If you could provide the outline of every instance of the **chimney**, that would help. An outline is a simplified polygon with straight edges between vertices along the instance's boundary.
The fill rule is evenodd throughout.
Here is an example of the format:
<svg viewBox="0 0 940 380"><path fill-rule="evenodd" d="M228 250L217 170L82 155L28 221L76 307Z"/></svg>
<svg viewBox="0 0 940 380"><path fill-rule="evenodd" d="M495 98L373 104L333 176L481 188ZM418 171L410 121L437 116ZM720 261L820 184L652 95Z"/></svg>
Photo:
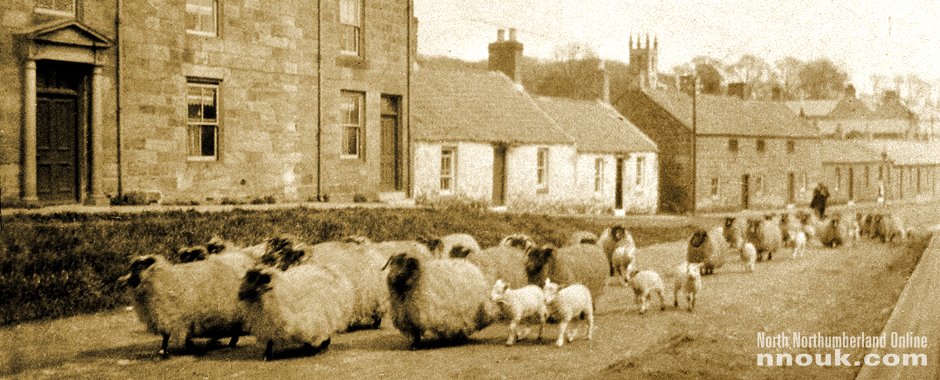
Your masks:
<svg viewBox="0 0 940 380"><path fill-rule="evenodd" d="M844 91L844 96L848 98L855 98L856 96L856 90L853 84L847 84Z"/></svg>
<svg viewBox="0 0 940 380"><path fill-rule="evenodd" d="M606 69L606 65L604 60L600 60L596 73L596 77L595 84L598 97L596 98L606 104L610 104L610 80L609 75Z"/></svg>
<svg viewBox="0 0 940 380"><path fill-rule="evenodd" d="M886 90L883 95L882 102L884 103L895 102L899 101L899 95L897 91L891 90Z"/></svg>
<svg viewBox="0 0 940 380"><path fill-rule="evenodd" d="M741 82L728 83L728 96L737 97L741 99L745 99L745 83Z"/></svg>
<svg viewBox="0 0 940 380"><path fill-rule="evenodd" d="M518 83L522 81L520 71L522 59L523 45L516 40L517 34L515 28L509 28L509 41L505 40L505 30L499 29L497 33L497 41L489 44L488 48L489 52L488 69L492 71L501 71L514 81Z"/></svg>

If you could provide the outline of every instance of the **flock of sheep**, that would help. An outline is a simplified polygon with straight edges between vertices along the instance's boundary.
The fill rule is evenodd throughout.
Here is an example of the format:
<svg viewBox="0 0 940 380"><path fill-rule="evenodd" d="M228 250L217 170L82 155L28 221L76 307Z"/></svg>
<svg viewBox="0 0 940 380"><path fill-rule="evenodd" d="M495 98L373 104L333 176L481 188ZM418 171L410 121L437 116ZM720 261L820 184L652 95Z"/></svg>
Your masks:
<svg viewBox="0 0 940 380"><path fill-rule="evenodd" d="M229 339L229 347L236 347L239 337L250 334L265 347L263 359L273 359L276 349L303 348L313 354L329 347L333 334L361 329L377 329L385 317L416 347L429 340L459 341L490 325L503 321L509 322L508 346L529 335L530 329L521 325L538 323L540 340L547 322L558 323L557 347L573 340L581 332L570 323L585 320L587 340L593 338L595 301L602 296L610 275L633 290L640 313L645 313L653 296L659 296L660 309L665 309L665 285L657 271L637 269L636 245L630 233L621 224L605 229L600 236L585 231L575 233L565 246L539 245L523 233L507 236L496 246L483 249L470 234L454 234L432 239L378 242L359 236L311 245L294 236L277 236L255 246L241 247L215 237L205 245L181 248L177 264L160 255L139 256L132 261L129 273L120 279L132 293L135 312L151 333L163 335L160 355L166 357L171 337L182 340L188 352L193 349L192 338ZM701 276L724 264L725 249L736 248L750 271L761 253L769 258L786 242L794 242L794 254L811 239L818 239L825 245L834 246L854 236L866 235L887 240L905 237L901 219L887 215L872 215L849 220L835 218L821 221L809 216L742 221L731 217L716 229L695 231L688 244L687 259L676 270L673 297L678 308L681 292L690 312L703 285Z"/></svg>

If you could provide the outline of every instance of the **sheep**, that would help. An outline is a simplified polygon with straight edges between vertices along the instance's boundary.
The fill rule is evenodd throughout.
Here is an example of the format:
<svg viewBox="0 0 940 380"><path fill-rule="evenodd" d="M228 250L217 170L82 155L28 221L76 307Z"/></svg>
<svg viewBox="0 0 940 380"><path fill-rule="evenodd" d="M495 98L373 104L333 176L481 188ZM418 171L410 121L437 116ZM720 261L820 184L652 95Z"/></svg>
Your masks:
<svg viewBox="0 0 940 380"><path fill-rule="evenodd" d="M643 315L646 311L653 293L657 294L660 299L660 310L665 310L664 289L664 284L662 279L657 272L650 270L637 271L632 265L629 272L629 277L628 282L632 289L634 294L635 303L639 306L639 313Z"/></svg>
<svg viewBox="0 0 940 380"><path fill-rule="evenodd" d="M457 233L448 235L438 238L422 238L418 240L425 244L434 257L439 258L446 257L465 256L473 252L479 252L481 249L479 244L475 238L468 234Z"/></svg>
<svg viewBox="0 0 940 380"><path fill-rule="evenodd" d="M599 241L599 237L595 233L587 231L577 231L571 235L570 239L566 245L585 244L595 244Z"/></svg>
<svg viewBox="0 0 940 380"><path fill-rule="evenodd" d="M747 225L745 218L735 217L726 217L723 226L722 235L726 243L730 246L736 249L740 249L744 242Z"/></svg>
<svg viewBox="0 0 940 380"><path fill-rule="evenodd" d="M875 228L874 215L869 213L864 215L860 224L860 236L870 237L874 237L874 230Z"/></svg>
<svg viewBox="0 0 940 380"><path fill-rule="evenodd" d="M857 219L852 219L847 222L846 229L846 239L851 243L852 247L856 247L861 238L861 227Z"/></svg>
<svg viewBox="0 0 940 380"><path fill-rule="evenodd" d="M782 245L782 234L779 223L774 222L772 215L766 215L763 220L753 219L748 221L748 241L752 241L757 249L758 253L757 262L765 260L764 253L766 253L766 260L771 261L774 254Z"/></svg>
<svg viewBox="0 0 940 380"><path fill-rule="evenodd" d="M721 227L718 227L708 231L701 229L695 230L689 240L686 261L693 263L702 263L701 269L703 274L712 274L714 270L724 265L725 259L722 254L723 241Z"/></svg>
<svg viewBox="0 0 940 380"><path fill-rule="evenodd" d="M429 259L433 257L431 252L426 245L416 240L400 240L398 241L385 241L381 242L367 243L368 247L378 252L387 259L399 253L406 253L422 259Z"/></svg>
<svg viewBox="0 0 940 380"><path fill-rule="evenodd" d="M798 232L802 231L802 227L799 221L793 215L787 214L782 214L780 220L781 239L783 246L788 247L793 246L796 235Z"/></svg>
<svg viewBox="0 0 940 380"><path fill-rule="evenodd" d="M391 256L386 264L388 271L386 282L388 287L391 314L394 326L407 338L411 339L411 349L417 348L426 334L429 339L451 340L463 339L493 323L498 317L498 310L486 292L491 289L487 284L482 272L475 266L465 260L444 258L440 259L422 259L413 255L401 253Z"/></svg>
<svg viewBox="0 0 940 380"><path fill-rule="evenodd" d="M679 292L685 292L689 312L693 311L698 293L702 287L702 280L700 270L700 264L692 263L682 263L677 270L677 274L674 283L674 307L679 308Z"/></svg>
<svg viewBox="0 0 940 380"><path fill-rule="evenodd" d="M528 285L515 289L509 289L507 284L501 278L494 283L491 293L491 300L502 308L503 313L508 315L510 319L510 334L505 345L513 345L517 339L522 339L528 332L522 333L519 328L519 324L525 319L538 317L540 324L537 340L541 340L548 313L544 294L542 289L535 285Z"/></svg>
<svg viewBox="0 0 940 380"><path fill-rule="evenodd" d="M602 297L608 274L604 270L604 265L607 261L601 248L597 245L583 244L559 248L549 244L528 252L525 268L529 284L542 284L549 277L563 286L576 283L580 283L587 287L594 297Z"/></svg>
<svg viewBox="0 0 940 380"><path fill-rule="evenodd" d="M596 243L602 248L608 262L610 276L615 276L624 277L626 274L621 272L625 269L629 262L623 263L628 259L632 260L635 256L636 245L632 236L623 225L614 225L604 230ZM615 265L613 258L614 250L623 246L625 250L621 251L620 258L617 263L622 265Z"/></svg>
<svg viewBox="0 0 940 380"><path fill-rule="evenodd" d="M744 270L751 272L755 271L755 264L757 256L757 251L755 246L749 242L745 242L739 250L742 263ZM804 235L803 235L805 240L805 233Z"/></svg>
<svg viewBox="0 0 940 380"><path fill-rule="evenodd" d="M135 313L151 333L161 334L163 339L159 355L167 358L169 354L168 347L171 336L183 337L187 351L192 350L192 337L207 337L214 340L226 336L230 337L229 346L234 347L243 333L243 309L238 305L237 294L244 270L237 265L241 261L238 255L222 258L211 256L205 260L175 265L159 255L139 256L133 260L128 274L118 280L129 287L133 298Z"/></svg>
<svg viewBox="0 0 940 380"><path fill-rule="evenodd" d="M299 265L284 271L261 267L252 269L247 272L238 292L238 298L246 308L246 326L258 341L266 344L262 359L268 361L274 358L274 346L291 346L302 345L314 354L329 348L332 335L348 326L354 311L354 304L348 301L355 298L354 284L341 274L331 269L317 265Z"/></svg>
<svg viewBox="0 0 940 380"><path fill-rule="evenodd" d="M309 257L303 264L308 265L319 265L332 270L347 278L354 286L354 297L347 300L353 305L353 313L345 329L352 330L364 328L378 328L388 308L388 293L381 268L387 260L382 254L366 245L361 245L353 243L329 242L315 245L309 248Z"/></svg>
<svg viewBox="0 0 940 380"><path fill-rule="evenodd" d="M533 239L529 236L525 234L521 233L517 233L506 236L502 239L498 245L506 247L514 247L520 249L524 252L528 252L531 250L538 248L538 246Z"/></svg>
<svg viewBox="0 0 940 380"><path fill-rule="evenodd" d="M186 263L205 260L208 256L210 254L206 246L190 246L186 247L183 247L177 250L177 256L180 263Z"/></svg>
<svg viewBox="0 0 940 380"><path fill-rule="evenodd" d="M798 231L794 238L792 258L802 258L805 254L806 247L807 243L807 237L806 233L802 231Z"/></svg>
<svg viewBox="0 0 940 380"><path fill-rule="evenodd" d="M611 263L614 267L614 272L622 286L626 286L626 279L629 266L636 264L636 248L633 246L622 246L616 248L611 256Z"/></svg>
<svg viewBox="0 0 940 380"><path fill-rule="evenodd" d="M528 278L526 272L526 267L527 253L520 249L515 247L505 246L494 246L478 252L472 253L465 257L463 259L477 266L484 275L487 283L492 283L499 279L502 279L510 284L517 285L528 284Z"/></svg>
<svg viewBox="0 0 940 380"><path fill-rule="evenodd" d="M848 233L845 225L838 216L835 216L828 220L827 219L825 226L819 230L819 239L823 246L834 248L842 245L845 241Z"/></svg>
<svg viewBox="0 0 940 380"><path fill-rule="evenodd" d="M587 339L592 340L594 328L594 304L590 290L582 284L572 284L560 289L559 284L551 282L550 278L546 278L543 289L544 299L550 313L559 323L559 333L556 343L556 347L562 347L566 341L571 342L577 334L577 330L567 331L570 323L574 318L587 319Z"/></svg>
<svg viewBox="0 0 940 380"><path fill-rule="evenodd" d="M907 235L907 230L904 225L903 219L898 216L889 213L887 214L880 215L875 226L875 238L881 239L881 243L892 242L896 239L902 241L906 239Z"/></svg>

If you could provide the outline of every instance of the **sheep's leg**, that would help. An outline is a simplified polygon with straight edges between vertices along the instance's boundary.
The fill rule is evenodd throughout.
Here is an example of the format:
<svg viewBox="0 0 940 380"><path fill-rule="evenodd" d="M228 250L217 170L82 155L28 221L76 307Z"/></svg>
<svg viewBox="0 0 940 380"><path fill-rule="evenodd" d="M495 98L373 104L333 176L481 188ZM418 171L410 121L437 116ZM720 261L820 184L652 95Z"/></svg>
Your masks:
<svg viewBox="0 0 940 380"><path fill-rule="evenodd" d="M567 328L569 322L569 318L564 318L559 324L559 333L558 337L556 341L556 347L562 347L565 341Z"/></svg>
<svg viewBox="0 0 940 380"><path fill-rule="evenodd" d="M163 358L168 358L169 356L168 347L170 336L170 334L166 333L162 334L162 341L161 348L158 352L159 355Z"/></svg>
<svg viewBox="0 0 940 380"><path fill-rule="evenodd" d="M266 343L266 347L263 354L263 361L269 361L273 359L273 341L269 341Z"/></svg>
<svg viewBox="0 0 940 380"><path fill-rule="evenodd" d="M679 286L676 286L674 290L674 307L678 308L679 305L678 301L678 297L680 290Z"/></svg>
<svg viewBox="0 0 940 380"><path fill-rule="evenodd" d="M420 331L412 331L411 336L412 334L412 341L409 348L411 350L413 350L418 349L421 343L421 337L424 333Z"/></svg>
<svg viewBox="0 0 940 380"><path fill-rule="evenodd" d="M659 288L661 289L657 289L657 293L660 299L660 304L661 308L660 309L661 311L665 310L666 306L665 305L664 293L663 289Z"/></svg>
<svg viewBox="0 0 940 380"><path fill-rule="evenodd" d="M240 337L240 335L236 333L237 334L232 335L232 336L229 341L228 346L228 347L233 348L235 348L236 347Z"/></svg>
<svg viewBox="0 0 940 380"><path fill-rule="evenodd" d="M644 314L648 306L649 300L651 295L649 290L648 292L648 290L643 293L641 297L640 314Z"/></svg>
<svg viewBox="0 0 940 380"><path fill-rule="evenodd" d="M543 313L544 314L540 314L540 322L539 331L537 339L540 343L541 342L544 328L547 318L545 314Z"/></svg>
<svg viewBox="0 0 940 380"><path fill-rule="evenodd" d="M693 293L688 293L687 295L688 309L691 313L693 311L695 303L695 294Z"/></svg>
<svg viewBox="0 0 940 380"><path fill-rule="evenodd" d="M514 344L517 338L518 330L518 320L514 318L510 323L509 330L510 328L510 333L508 338L506 342L506 345L510 346Z"/></svg>
<svg viewBox="0 0 940 380"><path fill-rule="evenodd" d="M588 309L587 316L588 325L587 338L588 340L592 340L593 331L595 327L594 324L594 316L593 311L589 310Z"/></svg>

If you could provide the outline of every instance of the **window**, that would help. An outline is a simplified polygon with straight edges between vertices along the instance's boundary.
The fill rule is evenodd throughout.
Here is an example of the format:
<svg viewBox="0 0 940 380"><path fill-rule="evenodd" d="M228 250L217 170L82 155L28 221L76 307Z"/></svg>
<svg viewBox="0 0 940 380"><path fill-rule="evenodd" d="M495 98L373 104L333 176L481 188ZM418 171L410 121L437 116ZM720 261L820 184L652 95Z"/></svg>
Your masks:
<svg viewBox="0 0 940 380"><path fill-rule="evenodd" d="M865 177L865 185L867 187L865 188L870 187L870 167L866 165L864 169Z"/></svg>
<svg viewBox="0 0 940 380"><path fill-rule="evenodd" d="M765 189L764 182L764 177L760 175L759 175L755 177L755 189L756 193L761 194L763 194Z"/></svg>
<svg viewBox="0 0 940 380"><path fill-rule="evenodd" d="M340 17L341 31L340 50L344 53L356 55L361 55L361 39L362 17L362 0L340 0Z"/></svg>
<svg viewBox="0 0 940 380"><path fill-rule="evenodd" d="M796 141L790 140L788 141L787 142L787 153L794 153L795 151L795 142Z"/></svg>
<svg viewBox="0 0 940 380"><path fill-rule="evenodd" d="M216 160L218 155L217 149L219 121L218 116L218 93L219 87L218 83L211 83L189 82L187 86L188 128L188 155L191 160Z"/></svg>
<svg viewBox="0 0 940 380"><path fill-rule="evenodd" d="M594 191L597 193L603 192L604 182L604 178L605 160L602 158L597 158L595 161Z"/></svg>
<svg viewBox="0 0 940 380"><path fill-rule="evenodd" d="M727 149L731 152L737 152L739 149L739 141L736 139L729 139Z"/></svg>
<svg viewBox="0 0 940 380"><path fill-rule="evenodd" d="M879 170L878 179L879 181L883 181L884 179L884 166L879 166Z"/></svg>
<svg viewBox="0 0 940 380"><path fill-rule="evenodd" d="M710 194L712 198L718 198L720 193L719 192L719 178L716 177L711 179L711 181Z"/></svg>
<svg viewBox="0 0 940 380"><path fill-rule="evenodd" d="M537 152L537 181L536 185L538 190L543 191L547 190L548 159L548 148L539 148Z"/></svg>
<svg viewBox="0 0 940 380"><path fill-rule="evenodd" d="M186 24L187 32L191 34L210 36L215 36L217 32L217 0L186 0Z"/></svg>
<svg viewBox="0 0 940 380"><path fill-rule="evenodd" d="M921 169L917 167L916 172L916 178L917 176L916 185L916 192L919 194L923 193L922 192L922 188Z"/></svg>
<svg viewBox="0 0 940 380"><path fill-rule="evenodd" d="M348 158L359 158L361 149L360 139L363 122L363 112L364 94L356 92L343 91L341 96L340 113L340 122L342 129L342 148L341 157Z"/></svg>
<svg viewBox="0 0 940 380"><path fill-rule="evenodd" d="M756 144L756 148L757 152L764 152L766 149L766 144L765 140L757 140Z"/></svg>
<svg viewBox="0 0 940 380"><path fill-rule="evenodd" d="M50 14L75 17L76 11L76 0L35 0L35 10L40 13L46 13Z"/></svg>
<svg viewBox="0 0 940 380"><path fill-rule="evenodd" d="M441 152L441 165L440 188L441 193L449 193L454 190L456 157L456 149L452 147L444 147Z"/></svg>
<svg viewBox="0 0 940 380"><path fill-rule="evenodd" d="M645 182L645 157L641 156L636 156L636 186L642 186Z"/></svg>

